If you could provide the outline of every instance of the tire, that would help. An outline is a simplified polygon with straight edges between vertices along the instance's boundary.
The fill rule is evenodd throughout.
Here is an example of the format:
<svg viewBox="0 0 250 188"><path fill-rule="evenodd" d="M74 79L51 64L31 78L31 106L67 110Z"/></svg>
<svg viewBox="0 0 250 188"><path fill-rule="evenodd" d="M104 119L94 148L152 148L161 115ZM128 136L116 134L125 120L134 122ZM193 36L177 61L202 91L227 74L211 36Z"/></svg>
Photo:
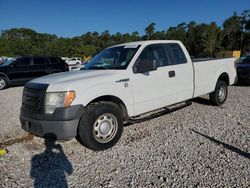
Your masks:
<svg viewBox="0 0 250 188"><path fill-rule="evenodd" d="M0 90L2 90L6 88L7 88L8 84L6 83L8 83L6 78L1 76L0 77Z"/></svg>
<svg viewBox="0 0 250 188"><path fill-rule="evenodd" d="M123 130L123 121L122 114L120 108L116 104L109 102L101 102L92 104L86 107L83 114L79 124L78 131L77 140L83 145L90 149L97 151L104 150L110 148L116 144L119 140L122 134Z"/></svg>
<svg viewBox="0 0 250 188"><path fill-rule="evenodd" d="M225 103L225 102L227 98L228 91L227 84L223 81L218 80L214 92L210 93L210 99L212 103L216 106L220 106Z"/></svg>

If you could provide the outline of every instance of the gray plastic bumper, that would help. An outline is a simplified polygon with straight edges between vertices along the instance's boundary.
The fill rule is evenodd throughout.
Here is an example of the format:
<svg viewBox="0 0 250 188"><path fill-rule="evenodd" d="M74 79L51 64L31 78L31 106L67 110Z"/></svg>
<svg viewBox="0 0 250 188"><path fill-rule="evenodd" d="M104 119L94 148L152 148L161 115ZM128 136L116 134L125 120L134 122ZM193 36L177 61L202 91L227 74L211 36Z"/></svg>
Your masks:
<svg viewBox="0 0 250 188"><path fill-rule="evenodd" d="M79 122L83 112L84 107L81 105L75 105L77 106L72 106L69 108L62 108L56 109L55 114L49 115L44 114L42 115L36 115L23 109L21 109L21 111L20 120L22 125L22 129L30 133L40 137L46 137L46 135L52 135L56 137L57 139L62 140L67 140L76 136L77 134L77 130Z"/></svg>

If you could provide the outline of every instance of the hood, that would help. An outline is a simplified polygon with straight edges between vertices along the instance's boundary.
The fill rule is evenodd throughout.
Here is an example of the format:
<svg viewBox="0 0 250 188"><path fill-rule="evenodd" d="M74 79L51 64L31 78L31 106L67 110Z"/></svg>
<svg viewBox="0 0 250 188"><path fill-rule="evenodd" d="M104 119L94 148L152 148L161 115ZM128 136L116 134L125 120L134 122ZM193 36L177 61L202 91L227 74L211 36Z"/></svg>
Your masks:
<svg viewBox="0 0 250 188"><path fill-rule="evenodd" d="M111 76L112 75L116 74L119 72L116 70L80 70L78 71L66 72L48 75L49 76L44 76L33 80L30 82L36 83L53 84L69 84L79 82L83 82L91 80L99 79L102 80Z"/></svg>

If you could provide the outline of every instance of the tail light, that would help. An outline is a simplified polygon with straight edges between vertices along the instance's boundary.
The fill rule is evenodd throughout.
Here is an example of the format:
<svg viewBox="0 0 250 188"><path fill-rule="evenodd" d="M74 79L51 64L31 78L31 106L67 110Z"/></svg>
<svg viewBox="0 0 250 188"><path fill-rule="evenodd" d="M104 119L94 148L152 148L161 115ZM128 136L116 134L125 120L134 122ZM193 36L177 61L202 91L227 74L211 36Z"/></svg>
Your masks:
<svg viewBox="0 0 250 188"><path fill-rule="evenodd" d="M234 67L236 71L237 69L237 65L239 61L240 60L236 60L234 63Z"/></svg>
<svg viewBox="0 0 250 188"><path fill-rule="evenodd" d="M64 63L64 66L67 71L69 71L69 65L66 63Z"/></svg>

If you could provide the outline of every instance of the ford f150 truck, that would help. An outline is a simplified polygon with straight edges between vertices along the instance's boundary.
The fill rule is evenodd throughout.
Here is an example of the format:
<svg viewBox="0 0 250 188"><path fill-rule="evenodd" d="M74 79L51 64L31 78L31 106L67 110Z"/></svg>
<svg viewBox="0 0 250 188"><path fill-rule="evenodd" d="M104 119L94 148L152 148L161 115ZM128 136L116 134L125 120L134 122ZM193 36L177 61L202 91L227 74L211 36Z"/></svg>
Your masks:
<svg viewBox="0 0 250 188"><path fill-rule="evenodd" d="M149 41L135 42L117 45L106 49L97 55L80 70L73 72L56 74L38 78L31 81L26 84L23 91L22 104L20 118L21 123L24 130L32 134L42 137L48 135L53 135L60 140L65 140L76 137L78 141L87 147L94 150L103 150L111 147L116 144L122 135L123 127L123 123L142 114L159 109L206 94L210 94L211 101L216 105L221 105L225 102L228 93L227 86L234 84L236 79L235 58L224 59L192 61L185 47L180 41L168 40L159 40L157 41Z"/></svg>

